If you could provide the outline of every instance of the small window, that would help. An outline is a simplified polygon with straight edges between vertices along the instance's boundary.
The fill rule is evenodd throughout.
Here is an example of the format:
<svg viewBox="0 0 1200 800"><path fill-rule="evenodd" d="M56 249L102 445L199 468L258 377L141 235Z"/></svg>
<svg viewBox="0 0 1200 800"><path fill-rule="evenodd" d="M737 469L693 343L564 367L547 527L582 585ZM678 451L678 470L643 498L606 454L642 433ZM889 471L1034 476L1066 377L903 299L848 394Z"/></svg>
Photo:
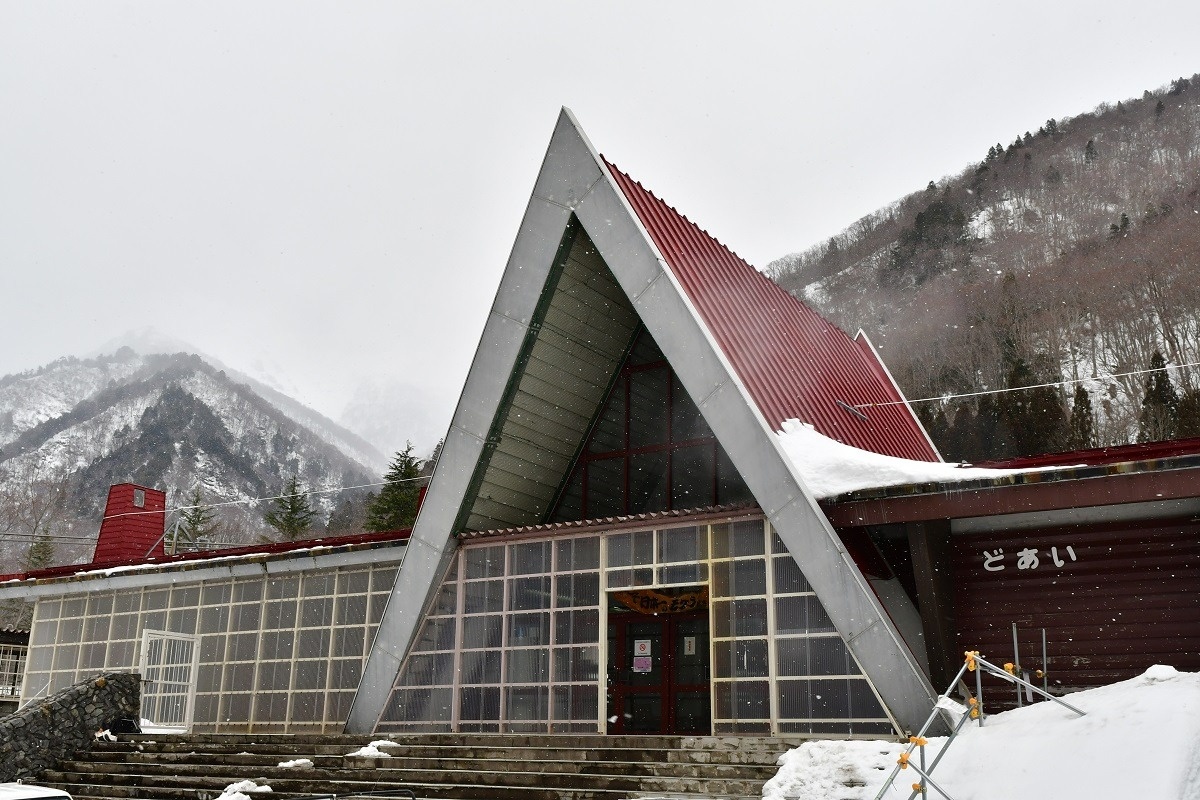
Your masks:
<svg viewBox="0 0 1200 800"><path fill-rule="evenodd" d="M145 490L141 489L134 489L133 506L140 508L144 508L145 504Z"/></svg>

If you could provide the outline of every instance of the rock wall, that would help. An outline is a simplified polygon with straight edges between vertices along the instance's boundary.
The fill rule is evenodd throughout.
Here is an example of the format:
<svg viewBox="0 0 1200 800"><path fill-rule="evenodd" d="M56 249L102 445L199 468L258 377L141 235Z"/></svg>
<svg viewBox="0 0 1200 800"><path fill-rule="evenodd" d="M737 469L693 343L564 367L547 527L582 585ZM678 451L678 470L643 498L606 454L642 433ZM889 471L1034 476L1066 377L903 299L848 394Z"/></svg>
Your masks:
<svg viewBox="0 0 1200 800"><path fill-rule="evenodd" d="M140 675L127 673L111 673L76 684L50 697L35 701L22 710L0 719L0 783L33 777L52 766L60 758L89 751L95 743L95 733L119 717L138 719L140 702Z"/></svg>

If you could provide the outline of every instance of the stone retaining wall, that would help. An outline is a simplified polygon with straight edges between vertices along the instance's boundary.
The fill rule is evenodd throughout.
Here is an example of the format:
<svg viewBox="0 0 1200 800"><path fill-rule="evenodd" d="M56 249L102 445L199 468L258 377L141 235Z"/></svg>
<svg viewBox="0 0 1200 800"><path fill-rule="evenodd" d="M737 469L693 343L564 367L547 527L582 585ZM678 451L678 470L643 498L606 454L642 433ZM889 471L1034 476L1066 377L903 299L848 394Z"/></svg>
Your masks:
<svg viewBox="0 0 1200 800"><path fill-rule="evenodd" d="M140 700L140 675L127 673L112 673L78 683L52 696L34 701L23 709L0 719L0 783L33 777L54 764L58 758L89 751L95 742L95 733L115 719L124 717L138 719Z"/></svg>

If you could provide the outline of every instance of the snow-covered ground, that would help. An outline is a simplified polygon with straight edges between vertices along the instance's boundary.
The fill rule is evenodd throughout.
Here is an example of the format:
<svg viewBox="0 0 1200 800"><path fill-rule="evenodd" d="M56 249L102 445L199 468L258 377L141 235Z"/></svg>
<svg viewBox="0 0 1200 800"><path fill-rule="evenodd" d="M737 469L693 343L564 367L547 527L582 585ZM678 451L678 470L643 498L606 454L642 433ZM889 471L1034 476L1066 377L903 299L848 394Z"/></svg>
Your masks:
<svg viewBox="0 0 1200 800"><path fill-rule="evenodd" d="M1167 666L1155 666L1139 677L1105 687L1074 693L1065 699L1087 714L1082 718L1054 703L1044 702L988 717L983 728L970 723L953 743L931 777L955 800L1180 800L1200 799L1200 673L1180 673ZM881 741L813 741L782 755L779 774L764 787L763 800L873 800L892 771L905 745ZM885 799L908 798L918 777L912 769L903 770ZM931 761L947 740L931 737L926 749ZM931 788L929 798L944 797Z"/></svg>

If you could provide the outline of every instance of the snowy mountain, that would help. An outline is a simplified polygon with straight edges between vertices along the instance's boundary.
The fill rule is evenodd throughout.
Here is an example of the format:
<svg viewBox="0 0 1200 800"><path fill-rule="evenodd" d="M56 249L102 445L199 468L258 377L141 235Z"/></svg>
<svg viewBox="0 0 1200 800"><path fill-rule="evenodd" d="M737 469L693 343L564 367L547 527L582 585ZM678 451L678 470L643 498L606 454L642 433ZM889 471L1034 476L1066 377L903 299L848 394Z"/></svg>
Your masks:
<svg viewBox="0 0 1200 800"><path fill-rule="evenodd" d="M57 528L59 535L94 536L109 485L129 481L167 490L169 507L183 505L194 487L201 487L207 504L273 496L292 474L297 474L324 518L347 497L333 489L378 481L385 459L369 444L313 411L267 387L240 381L199 356L182 353L141 355L126 346L111 355L85 359L65 358L26 373L0 378L0 494L18 494L22 484L63 485L66 511ZM261 503L220 508L225 535L230 541L253 540L264 533Z"/></svg>
<svg viewBox="0 0 1200 800"><path fill-rule="evenodd" d="M767 267L775 279L848 330L866 329L909 398L946 397L1061 380L1082 381L1092 397L1094 445L1124 444L1145 433L1139 426L1146 370L1156 349L1165 356L1174 385L1200 400L1200 294L1194 279L1200 244L1200 82L1200 75L1068 119L1048 120L1029 131L1009 131L975 163L861 219L826 243L780 259ZM919 406L933 428L940 410L951 425L962 410L977 417L991 412L957 402ZM944 455L954 458L1004 457L1003 453L956 452L954 441L938 441ZM1075 388L1069 385L1060 396L1065 410Z"/></svg>

